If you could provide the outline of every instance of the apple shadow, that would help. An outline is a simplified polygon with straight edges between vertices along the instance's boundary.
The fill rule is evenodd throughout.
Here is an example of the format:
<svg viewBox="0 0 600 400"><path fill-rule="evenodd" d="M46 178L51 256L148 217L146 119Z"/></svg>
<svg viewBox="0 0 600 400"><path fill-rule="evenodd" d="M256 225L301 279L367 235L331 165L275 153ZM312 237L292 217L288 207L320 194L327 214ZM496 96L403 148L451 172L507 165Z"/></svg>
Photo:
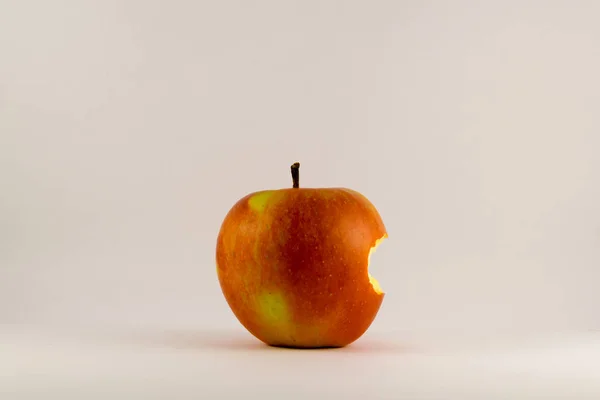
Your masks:
<svg viewBox="0 0 600 400"><path fill-rule="evenodd" d="M292 347L270 346L247 334L222 331L182 330L168 330L157 332L140 332L127 336L127 342L137 346L157 348L167 348L175 350L198 351L239 351L243 352L256 351L265 351L316 352L337 352L361 354L377 353L382 354L409 354L419 352L416 347L407 342L392 342L367 338L360 339L345 347L299 348Z"/></svg>
<svg viewBox="0 0 600 400"><path fill-rule="evenodd" d="M322 352L326 351L331 352L356 353L361 353L366 354L370 353L401 354L405 354L418 352L417 347L409 344L408 342L401 344L383 341L379 341L370 339L360 339L344 347L326 347L308 348L288 346L267 346L273 349L305 352L309 351L316 352Z"/></svg>
<svg viewBox="0 0 600 400"><path fill-rule="evenodd" d="M228 332L206 331L189 331L176 331L146 332L138 333L129 337L130 343L148 347L157 347L168 348L176 350L200 350L204 351L208 350L217 351L248 351L268 349L270 347L252 337L244 337L241 335L235 335Z"/></svg>
<svg viewBox="0 0 600 400"><path fill-rule="evenodd" d="M376 354L392 354L397 355L404 354L406 355L420 352L420 349L416 346L408 342L391 342L383 340L376 340L365 338L362 340L360 339L346 347L339 349L347 353Z"/></svg>

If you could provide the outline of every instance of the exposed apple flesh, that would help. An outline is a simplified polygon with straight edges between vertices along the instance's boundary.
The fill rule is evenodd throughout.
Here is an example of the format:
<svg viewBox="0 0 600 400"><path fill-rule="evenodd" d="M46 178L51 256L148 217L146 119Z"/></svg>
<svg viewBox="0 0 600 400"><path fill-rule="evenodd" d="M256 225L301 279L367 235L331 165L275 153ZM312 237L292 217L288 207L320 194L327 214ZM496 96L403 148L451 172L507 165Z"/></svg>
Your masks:
<svg viewBox="0 0 600 400"><path fill-rule="evenodd" d="M218 236L216 252L217 272L223 294L234 315L251 334L269 345L305 348L346 346L362 336L374 319L385 296L376 280L369 273L370 254L388 234L379 213L368 199L356 191L342 188L299 188L298 163L292 165L293 188L255 192L244 197L235 204L224 219Z"/></svg>
<svg viewBox="0 0 600 400"><path fill-rule="evenodd" d="M379 283L372 275L370 272L371 261L371 257L378 247L387 237L387 232L386 234L377 240L374 245L370 250L369 252L367 264L368 272L368 277L373 289L376 293L383 294L384 292Z"/></svg>

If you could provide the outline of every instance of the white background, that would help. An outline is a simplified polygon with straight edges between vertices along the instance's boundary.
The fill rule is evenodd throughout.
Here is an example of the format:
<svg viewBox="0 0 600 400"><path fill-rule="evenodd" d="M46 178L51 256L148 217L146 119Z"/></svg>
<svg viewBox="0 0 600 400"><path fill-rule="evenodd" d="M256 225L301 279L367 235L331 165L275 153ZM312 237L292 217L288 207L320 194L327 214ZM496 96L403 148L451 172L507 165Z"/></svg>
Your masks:
<svg viewBox="0 0 600 400"><path fill-rule="evenodd" d="M380 314L365 338L406 332L434 337L442 332L492 334L509 331L562 331L600 329L600 157L600 3L595 1L143 1L0 1L0 321L1 325L103 326L148 329L224 330L244 334L222 297L215 274L214 249L220 222L234 202L251 191L291 186L289 164L300 160L302 186L346 186L362 192L378 207L391 236L374 254L371 270L387 292Z"/></svg>

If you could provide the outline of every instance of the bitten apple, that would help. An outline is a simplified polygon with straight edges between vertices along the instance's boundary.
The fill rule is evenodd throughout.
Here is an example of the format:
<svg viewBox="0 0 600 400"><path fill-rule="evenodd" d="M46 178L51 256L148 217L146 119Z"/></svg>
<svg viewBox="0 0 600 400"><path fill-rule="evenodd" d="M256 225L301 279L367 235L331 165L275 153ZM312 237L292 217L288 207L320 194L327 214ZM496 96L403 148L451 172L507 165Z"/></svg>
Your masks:
<svg viewBox="0 0 600 400"><path fill-rule="evenodd" d="M299 188L299 162L291 166L293 188L255 192L240 199L226 215L218 235L216 250L217 274L224 297L236 317L249 332L264 343L273 346L303 348L344 347L363 335L372 323L382 304L384 293L368 271L370 255L380 241L387 237L386 227L374 205L360 193L346 188Z"/></svg>

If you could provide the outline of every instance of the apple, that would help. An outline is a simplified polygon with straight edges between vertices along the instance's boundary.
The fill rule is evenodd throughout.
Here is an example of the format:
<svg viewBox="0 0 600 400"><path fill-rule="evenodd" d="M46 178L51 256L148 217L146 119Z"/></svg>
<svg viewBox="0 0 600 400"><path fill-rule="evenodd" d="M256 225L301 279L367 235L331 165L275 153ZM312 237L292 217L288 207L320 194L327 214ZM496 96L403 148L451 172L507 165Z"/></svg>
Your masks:
<svg viewBox="0 0 600 400"><path fill-rule="evenodd" d="M299 188L299 162L291 166L293 188L253 192L239 200L226 215L217 238L216 253L217 275L225 299L237 319L255 337L268 345L281 347L304 348L344 347L362 336L376 317L385 295L377 282L369 273L370 254L387 235L385 226L376 208L366 197L356 191L344 188Z"/></svg>

